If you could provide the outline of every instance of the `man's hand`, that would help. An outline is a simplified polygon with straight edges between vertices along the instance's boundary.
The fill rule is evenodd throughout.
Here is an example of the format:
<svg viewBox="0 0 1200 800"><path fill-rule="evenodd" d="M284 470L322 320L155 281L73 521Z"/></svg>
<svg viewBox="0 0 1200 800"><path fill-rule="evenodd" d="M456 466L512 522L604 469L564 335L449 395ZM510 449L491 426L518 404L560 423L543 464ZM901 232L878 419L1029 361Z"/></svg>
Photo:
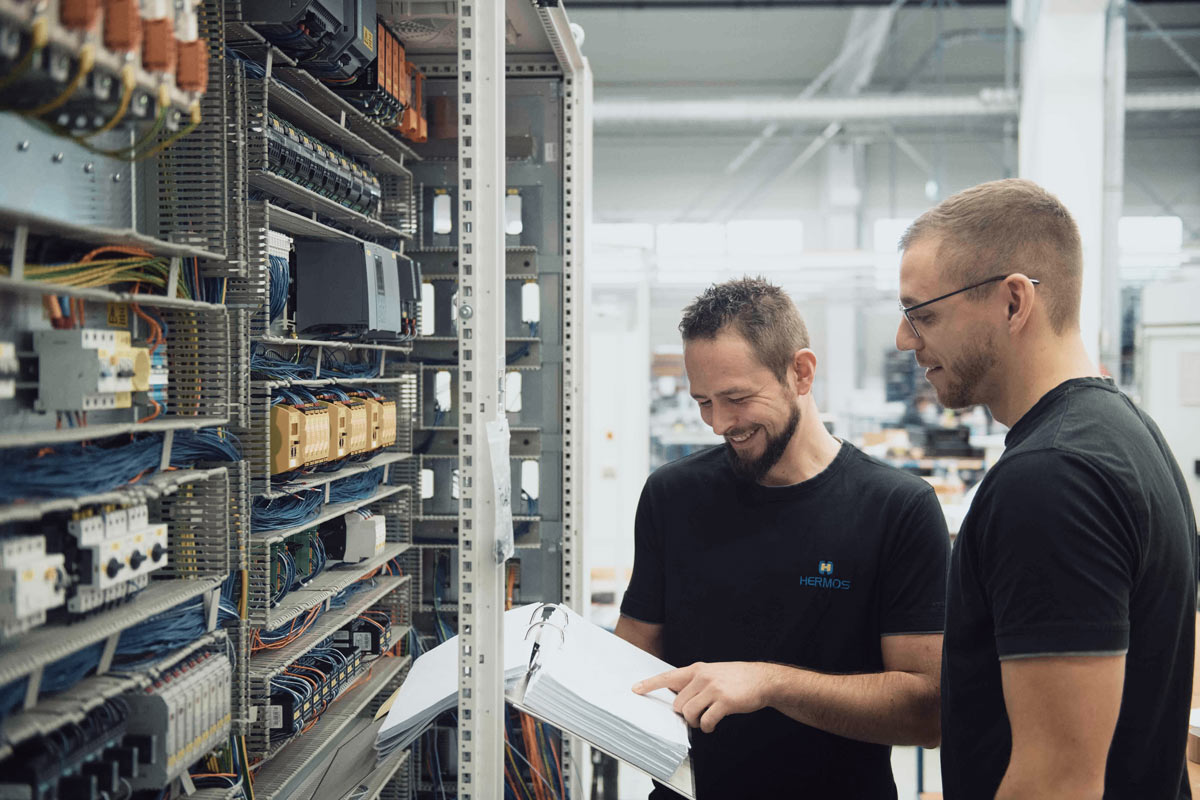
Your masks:
<svg viewBox="0 0 1200 800"><path fill-rule="evenodd" d="M635 684L632 691L644 695L661 688L667 688L677 693L674 705L675 711L683 715L690 727L698 727L706 733L711 733L721 719L730 714L751 713L769 705L774 676L775 665L756 662L732 662L710 663L698 662L686 667L662 673Z"/></svg>

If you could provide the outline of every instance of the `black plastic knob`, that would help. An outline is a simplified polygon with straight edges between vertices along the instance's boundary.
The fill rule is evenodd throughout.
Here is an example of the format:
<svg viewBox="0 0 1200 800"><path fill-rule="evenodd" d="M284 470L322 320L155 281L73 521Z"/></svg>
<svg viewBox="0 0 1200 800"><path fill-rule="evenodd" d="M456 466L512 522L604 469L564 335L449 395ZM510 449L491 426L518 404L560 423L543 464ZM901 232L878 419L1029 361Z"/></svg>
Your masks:
<svg viewBox="0 0 1200 800"><path fill-rule="evenodd" d="M111 579L117 577L123 567L123 564L115 558L111 558L107 564L105 570L107 576Z"/></svg>
<svg viewBox="0 0 1200 800"><path fill-rule="evenodd" d="M136 571L142 563L146 560L146 556L139 551L135 550L131 555L129 561L130 567Z"/></svg>
<svg viewBox="0 0 1200 800"><path fill-rule="evenodd" d="M163 559L166 554L166 550L161 543L156 543L152 549L150 554L153 561L157 562Z"/></svg>

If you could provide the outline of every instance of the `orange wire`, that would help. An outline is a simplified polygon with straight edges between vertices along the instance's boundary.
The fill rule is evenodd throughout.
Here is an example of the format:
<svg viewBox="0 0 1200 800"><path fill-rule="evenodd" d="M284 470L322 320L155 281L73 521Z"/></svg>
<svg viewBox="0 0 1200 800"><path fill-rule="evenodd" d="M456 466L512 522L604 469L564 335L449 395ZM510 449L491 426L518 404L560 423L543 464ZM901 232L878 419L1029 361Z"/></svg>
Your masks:
<svg viewBox="0 0 1200 800"><path fill-rule="evenodd" d="M53 327L59 327L62 316L58 303L51 295L43 295L43 305L47 314L51 321Z"/></svg>
<svg viewBox="0 0 1200 800"><path fill-rule="evenodd" d="M152 397L147 398L152 405L154 409L152 413L138 420L138 423L143 423L155 419L160 415L162 408L160 404Z"/></svg>
<svg viewBox="0 0 1200 800"><path fill-rule="evenodd" d="M527 756L532 769L540 774L545 772L541 764L540 750L537 744L532 718L521 712L520 718L523 737ZM545 789L539 780L531 780L537 800L548 800ZM531 779L536 777L531 774Z"/></svg>
<svg viewBox="0 0 1200 800"><path fill-rule="evenodd" d="M154 258L152 254L141 248L109 245L100 247L93 250L86 254L81 258L79 263L84 263L92 261L97 255L107 252L115 252L130 255L134 255L149 258Z"/></svg>
<svg viewBox="0 0 1200 800"><path fill-rule="evenodd" d="M144 470L131 480L130 479L129 484L133 484L137 482L149 472L152 471L152 468L147 468L149 469Z"/></svg>
<svg viewBox="0 0 1200 800"><path fill-rule="evenodd" d="M559 781L561 798L566 798L565 787L564 787L561 762L558 752L554 744L554 740L552 736L546 735L554 761Z"/></svg>

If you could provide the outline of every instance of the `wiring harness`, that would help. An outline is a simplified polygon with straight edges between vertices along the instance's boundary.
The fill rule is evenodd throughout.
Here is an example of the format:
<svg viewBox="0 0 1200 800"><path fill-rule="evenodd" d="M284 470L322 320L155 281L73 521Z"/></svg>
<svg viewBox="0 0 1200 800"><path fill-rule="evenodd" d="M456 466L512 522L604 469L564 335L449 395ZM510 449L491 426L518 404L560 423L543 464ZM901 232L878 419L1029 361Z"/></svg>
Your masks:
<svg viewBox="0 0 1200 800"><path fill-rule="evenodd" d="M108 439L10 451L0 463L0 504L40 498L65 498L102 493L136 482L146 475L157 471L161 462L164 438L160 433ZM240 444L232 434L218 427L193 431L176 431L170 457L171 468L189 468L200 462L241 460Z"/></svg>

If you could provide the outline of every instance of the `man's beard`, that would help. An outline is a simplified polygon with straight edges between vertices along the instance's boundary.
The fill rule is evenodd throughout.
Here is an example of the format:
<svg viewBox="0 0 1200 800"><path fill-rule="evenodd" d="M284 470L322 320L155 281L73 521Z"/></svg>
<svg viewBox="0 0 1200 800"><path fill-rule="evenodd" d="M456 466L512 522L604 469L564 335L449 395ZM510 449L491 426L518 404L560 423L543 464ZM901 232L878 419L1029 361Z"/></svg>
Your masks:
<svg viewBox="0 0 1200 800"><path fill-rule="evenodd" d="M745 458L726 440L726 456L731 467L738 476L746 480L757 483L780 461L798 426L801 416L798 406L793 406L789 419L783 430L776 436L772 437L763 429L767 441L761 456Z"/></svg>
<svg viewBox="0 0 1200 800"><path fill-rule="evenodd" d="M951 409L961 409L986 402L986 398L978 397L980 385L998 361L995 351L994 339L990 332L983 339L978 341L972 348L964 352L945 372L947 380L944 397L939 393L939 402L945 407Z"/></svg>

